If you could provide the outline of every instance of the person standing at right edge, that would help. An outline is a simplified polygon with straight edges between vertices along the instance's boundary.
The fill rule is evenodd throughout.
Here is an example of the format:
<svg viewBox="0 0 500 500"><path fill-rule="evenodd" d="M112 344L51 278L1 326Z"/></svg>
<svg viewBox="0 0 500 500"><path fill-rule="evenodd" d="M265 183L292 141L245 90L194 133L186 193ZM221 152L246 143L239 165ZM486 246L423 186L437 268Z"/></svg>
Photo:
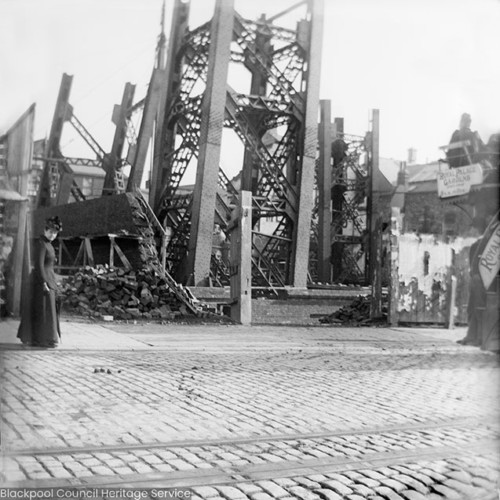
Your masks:
<svg viewBox="0 0 500 500"><path fill-rule="evenodd" d="M55 256L55 251L52 243L62 229L62 225L58 217L53 217L45 220L45 230L35 243L34 269L30 277L30 297L24 297L21 313L21 321L18 331L18 338L26 345L54 348L58 346L60 339L60 333L59 316L56 302L57 284L54 270Z"/></svg>

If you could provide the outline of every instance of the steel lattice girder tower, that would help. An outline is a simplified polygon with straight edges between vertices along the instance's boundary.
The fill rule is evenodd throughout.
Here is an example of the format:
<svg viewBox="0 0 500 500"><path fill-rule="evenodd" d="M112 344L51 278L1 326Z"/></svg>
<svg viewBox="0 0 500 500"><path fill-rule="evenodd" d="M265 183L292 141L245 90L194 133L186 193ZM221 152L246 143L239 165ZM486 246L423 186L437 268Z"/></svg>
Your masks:
<svg viewBox="0 0 500 500"><path fill-rule="evenodd" d="M233 0L217 0L212 21L193 30L188 29L189 2L175 1L165 77L165 92L160 104L160 121L156 130L154 158L150 189L150 201L159 219L174 231L166 254L173 273L180 269L196 284L202 284L209 275L213 222L224 224L230 219L231 199L239 193L219 166L223 127L232 129L245 147L241 176L241 187L253 193L253 220L272 219L275 223L274 232L254 238L252 255L254 284L266 286L306 286L307 278L316 153L323 12L323 0L311 0L292 5L287 11L267 19L263 16L257 21L246 20L234 10ZM250 94L237 93L227 82L229 64L241 64L251 73ZM192 196L179 194L179 185L191 161L197 161L196 185ZM304 10L304 16L293 29L278 26L273 22L292 11ZM270 131L274 132L275 142L271 145L263 137Z"/></svg>
<svg viewBox="0 0 500 500"><path fill-rule="evenodd" d="M374 255L379 250L372 237L380 211L378 200L377 181L379 177L378 161L379 139L379 110L372 110L371 130L366 133L364 137L344 133L344 119L337 117L331 123L331 102L324 99L321 103L321 118L319 126L319 138L320 150L317 173L317 196L313 214L312 237L312 254L316 249L317 257L313 255L310 261L310 273L313 279L323 283L341 283L372 284L375 276L380 276L380 262Z"/></svg>

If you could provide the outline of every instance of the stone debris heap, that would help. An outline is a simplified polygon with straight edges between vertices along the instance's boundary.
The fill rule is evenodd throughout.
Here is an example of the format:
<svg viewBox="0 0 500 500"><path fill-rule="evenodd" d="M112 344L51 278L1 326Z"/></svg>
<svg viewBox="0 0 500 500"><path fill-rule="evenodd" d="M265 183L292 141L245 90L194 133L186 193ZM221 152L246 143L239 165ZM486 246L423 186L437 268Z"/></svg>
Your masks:
<svg viewBox="0 0 500 500"><path fill-rule="evenodd" d="M325 324L348 326L360 326L378 324L384 325L387 321L387 310L386 301L387 297L383 297L382 317L374 319L370 319L370 303L371 299L369 295L360 295L347 306L342 307L333 313L329 315L319 318L319 322Z"/></svg>
<svg viewBox="0 0 500 500"><path fill-rule="evenodd" d="M151 271L161 272L161 265L157 251L153 228L153 222L148 216L150 212L147 204L140 195L133 195L127 192L127 197L131 212L132 219L136 230L139 236L138 243L138 251L141 262L141 268Z"/></svg>
<svg viewBox="0 0 500 500"><path fill-rule="evenodd" d="M66 311L73 312L86 316L100 318L108 316L121 320L142 319L161 319L168 320L188 316L207 316L210 312L199 307L196 300L192 296L192 307L184 300L180 300L178 293L189 294L189 290L177 284L182 290L176 290L168 280L151 268L140 270L127 270L120 268L111 268L107 266L87 267L83 268L67 279L63 286L63 306Z"/></svg>
<svg viewBox="0 0 500 500"><path fill-rule="evenodd" d="M147 203L140 194L126 193L126 201L137 241L137 249L135 257L131 262L125 259L126 267L114 268L107 265L87 266L79 270L65 281L63 295L64 310L92 317L110 317L121 320L140 319L161 319L166 320L190 316L205 318L209 316L220 316L215 309L195 298L189 289L176 282L162 266L156 248L154 225L159 225Z"/></svg>

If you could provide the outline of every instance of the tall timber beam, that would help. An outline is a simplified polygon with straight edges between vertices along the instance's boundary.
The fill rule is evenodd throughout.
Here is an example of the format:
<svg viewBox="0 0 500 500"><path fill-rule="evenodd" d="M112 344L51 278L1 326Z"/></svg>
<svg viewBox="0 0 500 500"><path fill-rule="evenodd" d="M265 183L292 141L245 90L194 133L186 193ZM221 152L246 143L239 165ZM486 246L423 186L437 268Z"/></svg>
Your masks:
<svg viewBox="0 0 500 500"><path fill-rule="evenodd" d="M370 244L369 265L370 281L372 290L370 308L370 315L373 319L381 316L382 302L381 250L382 244L382 229L381 225L382 219L380 212L379 193L378 183L379 175L379 128L380 114L378 109L373 109L372 114L371 147L370 155L371 157L371 196L369 197L370 235Z"/></svg>
<svg viewBox="0 0 500 500"><path fill-rule="evenodd" d="M126 159L131 166L127 187L128 192L134 191L136 187L140 188L142 181L146 159L150 143L153 136L155 121L158 128L158 118L163 115L159 115L159 107L164 105L164 100L166 89L166 59L167 55L166 51L165 20L165 0L163 0L161 15L161 29L156 48L156 59L155 66L150 81L147 94L144 100L144 108L138 138L135 144L131 145ZM133 108L131 106L129 113Z"/></svg>
<svg viewBox="0 0 500 500"><path fill-rule="evenodd" d="M227 81L228 68L231 52L231 43L233 34L234 0L217 0L210 31L211 37L208 62L207 86L203 97L199 146L199 153L192 211L191 230L188 249L188 268L192 273L194 285L204 285L209 276L214 222L215 218L214 210L217 192L219 164L226 102L226 85L220 84Z"/></svg>
<svg viewBox="0 0 500 500"><path fill-rule="evenodd" d="M331 242L331 264L332 262L331 277L333 282L338 282L343 273L343 254L346 249L344 243L338 241L343 232L345 213L346 213L344 195L346 188L344 184L348 178L348 174L344 164L345 151L348 147L344 140L344 119L340 117L334 118L333 135L333 141L331 146L332 166L333 171L331 189L331 219L332 229L330 234Z"/></svg>
<svg viewBox="0 0 500 500"><path fill-rule="evenodd" d="M332 132L331 119L331 102L328 100L320 100L319 148L319 161L317 177L318 183L318 280L323 283L329 283L331 279L331 222L332 218L331 211L331 194L332 176L331 153Z"/></svg>
<svg viewBox="0 0 500 500"><path fill-rule="evenodd" d="M248 148L245 148L241 183L242 189L250 191L255 194L257 189L259 170L254 151ZM253 96L266 96L267 79L265 72L262 68L254 64L249 64L248 59L246 65L252 76L251 82L250 93ZM266 61L270 61L272 54L272 46L270 41L271 37L270 34L263 31L256 33L255 46L255 51ZM264 15L260 18L264 21Z"/></svg>
<svg viewBox="0 0 500 500"><path fill-rule="evenodd" d="M71 195L75 201L84 201L85 197L74 178L73 171L69 164L70 158L65 158L61 150L61 141L64 124L68 121L80 136L95 153L97 160L90 160L78 159L78 164L83 165L91 164L103 166L103 160L106 156L104 150L74 114L72 105L68 103L73 79L71 75L63 74L55 109L50 133L43 158L44 164L37 200L37 207L49 207L68 203ZM120 162L121 149L116 147L117 141L115 141L117 162ZM125 135L126 127L122 126L120 133L120 138Z"/></svg>
<svg viewBox="0 0 500 500"><path fill-rule="evenodd" d="M106 172L103 189L103 195L107 195L120 193L121 190L117 180L121 177L121 158L126 137L127 125L127 116L129 108L132 107L135 90L135 85L126 82L122 98L121 105L115 105L113 112L112 120L116 127L110 154L105 154L103 160L103 167Z"/></svg>
<svg viewBox="0 0 500 500"><path fill-rule="evenodd" d="M55 109L45 154L46 158L62 158L60 144L64 123L69 120L72 114L72 107L69 101L72 86L73 76L64 73L62 78ZM55 192L54 185L59 186L59 178L65 176L71 176L71 172L66 167L66 165L53 164L46 162L43 170L37 202L37 206L52 206L57 204L60 193ZM69 197L69 190L65 190L63 198ZM71 183L64 183L66 186Z"/></svg>
<svg viewBox="0 0 500 500"><path fill-rule="evenodd" d="M132 192L136 187L140 188L142 181L146 159L150 142L153 135L154 126L161 94L161 88L165 78L165 70L156 68L153 71L145 101L144 109L138 136L137 142L129 148L127 159L131 166L130 172L127 185L127 192Z"/></svg>
<svg viewBox="0 0 500 500"><path fill-rule="evenodd" d="M313 198L314 179L317 145L317 130L322 48L324 7L324 0L309 0L309 8L310 22L307 26L305 21L300 22L309 28L304 43L307 48L308 59L307 69L303 82L305 86L305 109L299 146L302 151L302 162L299 174L300 187L297 222L294 228L294 247L292 252L293 260L293 287L305 287L307 283Z"/></svg>
<svg viewBox="0 0 500 500"><path fill-rule="evenodd" d="M72 107L69 101L73 79L73 76L64 73L62 77L61 83L55 109L52 123L47 145L47 157L57 157L61 156L60 145L64 123L70 119L72 114Z"/></svg>
<svg viewBox="0 0 500 500"><path fill-rule="evenodd" d="M149 203L158 214L161 209L160 204L164 201L163 194L169 184L169 176L171 165L167 158L174 148L175 136L175 126L171 119L171 109L176 99L177 94L181 82L182 62L180 55L182 45L188 30L188 22L191 3L180 0L175 0L172 16L165 68L159 98L157 123L154 138L153 165L150 179L149 198Z"/></svg>

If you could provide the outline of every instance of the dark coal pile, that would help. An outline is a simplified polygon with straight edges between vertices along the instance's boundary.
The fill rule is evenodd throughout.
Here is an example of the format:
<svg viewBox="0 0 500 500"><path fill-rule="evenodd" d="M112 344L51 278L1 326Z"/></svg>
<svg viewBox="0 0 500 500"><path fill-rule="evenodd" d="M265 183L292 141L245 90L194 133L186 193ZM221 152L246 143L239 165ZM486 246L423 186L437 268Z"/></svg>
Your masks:
<svg viewBox="0 0 500 500"><path fill-rule="evenodd" d="M106 266L85 267L66 280L63 286L62 296L64 310L91 317L98 317L111 316L115 319L173 319L186 316L195 316L195 311L179 298L179 292L186 296L190 292L179 284L182 290L172 290L172 284L153 269L149 268L138 270L112 269ZM202 311L198 316L208 315L210 311ZM192 297L193 308L196 308L196 299Z"/></svg>
<svg viewBox="0 0 500 500"><path fill-rule="evenodd" d="M371 296L359 295L352 303L347 306L343 307L329 315L319 318L319 322L323 324L329 324L343 326L359 326L382 325L387 322L387 297L383 297L382 306L382 315L378 318L370 319L370 306Z"/></svg>

